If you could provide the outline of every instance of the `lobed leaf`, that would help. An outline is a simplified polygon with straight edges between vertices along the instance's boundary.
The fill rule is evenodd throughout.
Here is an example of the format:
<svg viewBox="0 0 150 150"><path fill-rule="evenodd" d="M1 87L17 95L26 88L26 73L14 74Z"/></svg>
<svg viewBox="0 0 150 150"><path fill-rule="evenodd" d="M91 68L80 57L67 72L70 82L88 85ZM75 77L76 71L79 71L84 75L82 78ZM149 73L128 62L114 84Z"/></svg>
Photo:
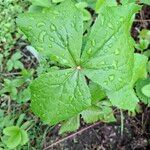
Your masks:
<svg viewBox="0 0 150 150"><path fill-rule="evenodd" d="M51 58L53 60L60 63L60 64L71 67L78 65L80 61L80 57L82 41L83 27L83 16L81 12L76 8L74 3L69 0L67 0L59 5L43 13L30 13L22 14L18 17L17 22L21 29L25 34L35 49L43 53L47 56Z"/></svg>
<svg viewBox="0 0 150 150"><path fill-rule="evenodd" d="M85 110L84 118L86 118L86 114L88 114L90 118L84 119L90 122L101 118L99 115L100 111L94 109L94 113L90 113L91 97L89 89L86 82L85 76L93 82L99 85L105 90L113 105L121 109L134 110L138 101L137 97L135 95L131 82L133 78L134 58L134 43L131 37L130 32L134 14L138 11L140 7L134 4L130 4L116 7L106 7L102 9L91 30L86 36L86 40L82 44L83 32L83 15L75 6L72 0L66 0L52 9L46 10L42 13L29 13L21 15L20 16L17 21L21 29L27 36L34 47L43 54L67 69L61 70L51 70L51 72L44 74L37 78L31 85L31 105L33 112L39 116L43 121L49 124L55 124L73 117ZM139 74L138 77L134 77L134 79L139 78ZM108 110L106 108L105 114ZM142 72L141 69L137 68Z"/></svg>
<svg viewBox="0 0 150 150"><path fill-rule="evenodd" d="M69 69L65 70L54 71L50 73L44 74L42 75L34 81L31 85L31 89L32 93L31 98L32 99L31 106L34 113L36 114L45 122L52 125L68 119L74 116L91 105L91 99L89 90L84 77L82 73L77 70Z"/></svg>
<svg viewBox="0 0 150 150"><path fill-rule="evenodd" d="M61 127L59 131L59 134L64 134L62 133L76 131L80 126L80 119L79 115L76 116L71 118L63 123L62 123Z"/></svg>

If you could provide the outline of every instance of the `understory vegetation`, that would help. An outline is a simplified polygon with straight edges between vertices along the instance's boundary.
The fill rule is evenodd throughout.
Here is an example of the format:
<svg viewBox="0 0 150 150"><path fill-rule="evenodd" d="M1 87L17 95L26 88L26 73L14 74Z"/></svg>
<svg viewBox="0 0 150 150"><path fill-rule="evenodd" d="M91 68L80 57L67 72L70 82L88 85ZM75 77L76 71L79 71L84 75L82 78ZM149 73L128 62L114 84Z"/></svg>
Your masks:
<svg viewBox="0 0 150 150"><path fill-rule="evenodd" d="M57 149L86 149L120 149L122 144L117 145L117 139L107 136L112 132L125 144L127 133L130 141L137 138L142 141L139 145L132 142L128 146L124 145L124 149L132 149L141 148L146 149L150 147L150 123L150 116L150 77L150 0L144 0L139 1L133 0L122 0L118 1L114 0L1 0L0 3L0 138L0 150L39 150L54 149L55 145ZM113 143L106 140L111 138L116 141ZM99 127L107 129L105 133ZM87 139L98 141L93 143ZM84 131L86 136L82 136ZM81 141L85 138L86 142ZM76 137L79 133L79 137Z"/></svg>

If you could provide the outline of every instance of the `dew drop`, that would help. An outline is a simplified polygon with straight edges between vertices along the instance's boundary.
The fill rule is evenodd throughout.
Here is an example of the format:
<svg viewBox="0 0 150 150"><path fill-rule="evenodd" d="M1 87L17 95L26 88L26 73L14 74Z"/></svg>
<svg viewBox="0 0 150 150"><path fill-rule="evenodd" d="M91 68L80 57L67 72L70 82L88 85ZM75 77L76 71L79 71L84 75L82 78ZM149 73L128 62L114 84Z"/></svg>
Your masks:
<svg viewBox="0 0 150 150"><path fill-rule="evenodd" d="M108 23L108 27L111 29L113 29L113 25L110 23Z"/></svg>
<svg viewBox="0 0 150 150"><path fill-rule="evenodd" d="M44 22L41 22L37 24L38 29L39 28L42 27L46 25Z"/></svg>
<svg viewBox="0 0 150 150"><path fill-rule="evenodd" d="M95 46L96 42L95 44L95 40L91 40L93 41L91 42L92 46Z"/></svg>
<svg viewBox="0 0 150 150"><path fill-rule="evenodd" d="M31 31L33 29L32 26L28 26L28 30Z"/></svg>
<svg viewBox="0 0 150 150"><path fill-rule="evenodd" d="M125 17L122 17L118 20L121 22L123 22L124 18Z"/></svg>
<svg viewBox="0 0 150 150"><path fill-rule="evenodd" d="M59 15L60 14L59 11L54 11L54 15Z"/></svg>
<svg viewBox="0 0 150 150"><path fill-rule="evenodd" d="M108 85L108 82L106 81L102 82L105 84L103 85Z"/></svg>
<svg viewBox="0 0 150 150"><path fill-rule="evenodd" d="M57 30L56 29L55 25L50 25L50 29L53 31Z"/></svg>
<svg viewBox="0 0 150 150"><path fill-rule="evenodd" d="M122 78L118 78L118 81L122 82L124 80Z"/></svg>
<svg viewBox="0 0 150 150"><path fill-rule="evenodd" d="M115 51L115 55L119 55L120 52L119 49L116 49Z"/></svg>
<svg viewBox="0 0 150 150"><path fill-rule="evenodd" d="M115 77L113 76L115 75L110 75L109 77L109 81L113 81Z"/></svg>
<svg viewBox="0 0 150 150"><path fill-rule="evenodd" d="M75 25L74 23L73 23L71 23L71 27L73 27L74 29Z"/></svg>
<svg viewBox="0 0 150 150"><path fill-rule="evenodd" d="M50 44L47 46L50 48L52 48L52 45Z"/></svg>
<svg viewBox="0 0 150 150"><path fill-rule="evenodd" d="M100 65L105 65L106 64L103 60L101 63L100 61Z"/></svg>
<svg viewBox="0 0 150 150"><path fill-rule="evenodd" d="M58 61L59 59L59 57L57 56L52 56L51 59L55 61Z"/></svg>
<svg viewBox="0 0 150 150"><path fill-rule="evenodd" d="M83 93L79 92L79 96L82 96L82 94Z"/></svg>
<svg viewBox="0 0 150 150"><path fill-rule="evenodd" d="M46 34L46 31L42 31L39 36L39 41L42 42L40 41L44 42L44 38Z"/></svg>
<svg viewBox="0 0 150 150"><path fill-rule="evenodd" d="M53 37L49 37L49 40L53 42L54 42L54 38Z"/></svg>
<svg viewBox="0 0 150 150"><path fill-rule="evenodd" d="M90 48L87 52L88 55L91 55L92 53L92 49Z"/></svg>
<svg viewBox="0 0 150 150"><path fill-rule="evenodd" d="M112 65L114 68L115 69L119 68L118 67L118 62L117 61L113 61Z"/></svg>
<svg viewBox="0 0 150 150"><path fill-rule="evenodd" d="M38 49L36 50L40 51L44 51L43 47L38 47Z"/></svg>
<svg viewBox="0 0 150 150"><path fill-rule="evenodd" d="M104 20L105 20L104 16L101 16L101 24L104 25Z"/></svg>
<svg viewBox="0 0 150 150"><path fill-rule="evenodd" d="M66 59L62 59L61 62L64 64L68 64L68 61Z"/></svg>

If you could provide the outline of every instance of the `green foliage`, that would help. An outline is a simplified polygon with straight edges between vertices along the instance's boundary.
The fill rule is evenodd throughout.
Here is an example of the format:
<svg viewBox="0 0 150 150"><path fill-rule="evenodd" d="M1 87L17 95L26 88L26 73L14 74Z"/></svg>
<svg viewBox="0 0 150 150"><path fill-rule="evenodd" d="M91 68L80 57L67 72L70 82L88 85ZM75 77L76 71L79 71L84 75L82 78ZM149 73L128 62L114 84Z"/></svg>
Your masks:
<svg viewBox="0 0 150 150"><path fill-rule="evenodd" d="M22 63L21 64L20 59L22 58L22 54L21 56L20 52L17 52L13 55L12 56L8 61L7 64L7 69L8 71L12 71L14 69L23 69L24 67Z"/></svg>
<svg viewBox="0 0 150 150"><path fill-rule="evenodd" d="M138 81L140 79L145 79L147 76L147 64L148 58L146 56L139 54L134 54L134 63L133 74L131 83L132 87L133 87L137 80Z"/></svg>
<svg viewBox="0 0 150 150"><path fill-rule="evenodd" d="M27 121L24 123L22 123L25 117L25 114L21 114L18 119L17 121L16 119L16 125L14 125L15 123L15 119L11 116L13 115L10 115L4 116L4 111L2 110L0 110L0 121L1 119L0 127L1 131L3 131L4 132L0 133L2 135L3 133L3 136L1 136L0 147L8 150L11 149L15 149L15 148L26 144L29 140L28 135L26 130L31 124L31 122Z"/></svg>
<svg viewBox="0 0 150 150"><path fill-rule="evenodd" d="M90 107L85 110L81 113L82 117L86 123L93 123L99 120L103 121L104 122L112 122L116 121L116 120L113 114L113 111L110 106L112 106L110 105L112 104L108 105L107 100L105 103L101 102L97 103L97 104Z"/></svg>
<svg viewBox="0 0 150 150"><path fill-rule="evenodd" d="M92 103L94 103L101 100L105 98L106 96L105 92L103 90L100 85L92 82L89 83L89 88L90 90Z"/></svg>
<svg viewBox="0 0 150 150"><path fill-rule="evenodd" d="M148 0L141 0L141 2L145 4L150 5L150 1Z"/></svg>
<svg viewBox="0 0 150 150"><path fill-rule="evenodd" d="M117 6L117 4L116 0L97 0L95 8L96 12L99 12L100 9L104 9L102 8L104 7L107 6L105 7L110 6Z"/></svg>
<svg viewBox="0 0 150 150"><path fill-rule="evenodd" d="M150 5L150 1L148 0L139 0L141 1L135 0L121 0L122 5L123 4L134 3L138 3L139 2L145 4Z"/></svg>
<svg viewBox="0 0 150 150"><path fill-rule="evenodd" d="M142 93L146 96L150 98L150 84L145 85L142 89Z"/></svg>
<svg viewBox="0 0 150 150"><path fill-rule="evenodd" d="M24 69L21 73L19 77L17 77L14 79L9 79L5 78L3 83L0 89L0 96L4 96L6 93L6 95L9 94L10 98L18 102L19 103L23 103L28 101L29 100L30 100L31 95L29 87L28 89L27 87L30 83L32 79L33 71L28 71Z"/></svg>
<svg viewBox="0 0 150 150"><path fill-rule="evenodd" d="M70 0L67 0L51 9L41 13L28 13L20 15L17 20L18 24L36 50L38 50L40 54L49 58L53 61L61 66L61 70L52 70L49 72L38 77L31 85L32 100L31 105L33 112L39 116L43 121L49 124L55 124L61 121L67 120L75 116L83 111L89 111L91 104L91 95L84 76L101 86L104 90L114 106L123 109L134 111L137 104L138 100L133 90L132 78L135 81L133 72L134 62L134 47L133 49L134 42L130 35L130 30L133 20L133 15L141 8L134 4L130 4L122 6L112 7L102 9L85 41L85 42L82 46L83 32L83 14L76 8L74 3ZM112 111L110 108L104 111L105 113ZM101 118L96 116L96 120Z"/></svg>
<svg viewBox="0 0 150 150"><path fill-rule="evenodd" d="M61 127L59 131L59 134L62 134L68 132L76 131L80 126L80 118L78 114L77 116L76 116L72 118L71 118L63 123L62 123Z"/></svg>
<svg viewBox="0 0 150 150"><path fill-rule="evenodd" d="M1 31L0 34L0 38L1 44L0 42L0 47L3 47L5 51L6 50L10 50L16 41L19 37L15 23L15 18L16 18L18 13L22 13L23 11L23 6L22 8L21 4L19 0L6 0L4 1L0 1L0 27ZM26 0L25 1L21 3L24 4L24 8L26 5Z"/></svg>
<svg viewBox="0 0 150 150"><path fill-rule="evenodd" d="M30 0L31 3L35 6L49 7L51 6L51 1L49 0L41 0L43 1L39 0Z"/></svg>
<svg viewBox="0 0 150 150"><path fill-rule="evenodd" d="M23 129L22 129L17 126L10 126L12 127L8 127L3 130L3 134L6 136L4 140L4 142L7 146L8 148L13 149L17 147L19 145L25 145L28 141L29 140L28 137L27 132Z"/></svg>
<svg viewBox="0 0 150 150"><path fill-rule="evenodd" d="M144 80L139 80L136 85L136 92L138 96L142 102L149 105L150 103L150 99L149 95L150 91L148 88L149 88L150 80L150 79L146 79Z"/></svg>
<svg viewBox="0 0 150 150"><path fill-rule="evenodd" d="M139 51L143 51L148 48L148 47L150 43L150 30L142 29L144 30L140 31L139 38L139 43L135 45L136 49L141 50Z"/></svg>
<svg viewBox="0 0 150 150"><path fill-rule="evenodd" d="M1 128L0 133L1 131L4 127L8 127L13 125L14 123L14 119L11 118L11 115L7 115L7 116L4 115L4 111L0 109L0 130Z"/></svg>
<svg viewBox="0 0 150 150"><path fill-rule="evenodd" d="M113 114L112 106L110 102L105 100L106 101L102 101L94 104L85 110L80 113L80 114L85 122L88 123L93 123L100 120L104 122L110 123L111 122L115 122L116 120ZM68 132L77 131L75 130L79 129L80 125L80 118L79 114L75 116L62 123L62 125L60 129L59 134L62 134Z"/></svg>

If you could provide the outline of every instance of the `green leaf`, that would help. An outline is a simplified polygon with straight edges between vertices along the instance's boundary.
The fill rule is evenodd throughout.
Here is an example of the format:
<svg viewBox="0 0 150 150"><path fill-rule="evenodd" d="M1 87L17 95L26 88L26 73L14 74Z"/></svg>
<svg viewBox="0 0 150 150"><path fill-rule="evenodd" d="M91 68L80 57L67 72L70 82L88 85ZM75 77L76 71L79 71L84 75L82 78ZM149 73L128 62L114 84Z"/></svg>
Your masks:
<svg viewBox="0 0 150 150"><path fill-rule="evenodd" d="M95 11L96 10L98 13L99 9L104 9L101 7L110 6L117 6L117 4L116 0L97 0L96 5Z"/></svg>
<svg viewBox="0 0 150 150"><path fill-rule="evenodd" d="M137 49L142 51L148 48L150 42L149 41L144 39L140 39L140 43L139 43L135 45L136 49Z"/></svg>
<svg viewBox="0 0 150 150"><path fill-rule="evenodd" d="M94 103L101 100L105 98L106 96L105 92L103 90L100 85L93 82L90 82L89 87L91 95L92 101Z"/></svg>
<svg viewBox="0 0 150 150"><path fill-rule="evenodd" d="M113 105L107 106L110 104L106 102L108 102L107 100L105 103L101 102L98 103L97 106L99 105L100 109L101 108L103 116L103 121L108 123L111 122L115 122L116 120L114 116L114 115L113 111L111 107Z"/></svg>
<svg viewBox="0 0 150 150"><path fill-rule="evenodd" d="M24 103L28 101L28 99L29 101L31 97L31 93L29 88L25 89L24 90L19 92L17 100L18 103Z"/></svg>
<svg viewBox="0 0 150 150"><path fill-rule="evenodd" d="M100 14L96 21L94 25L84 48L83 54L82 57L82 65L84 69L84 72L87 76L89 78L94 82L99 84L104 88L108 90L115 90L115 91L121 88L125 85L131 80L132 76L133 61L134 59L133 55L134 51L133 44L130 34L130 30L133 19L132 18L133 14L140 8L136 5L132 4L131 6L131 4L127 6L123 6L113 7L112 8L106 7L106 8L103 12L104 15ZM109 21L112 20L111 22Z"/></svg>
<svg viewBox="0 0 150 150"><path fill-rule="evenodd" d="M26 35L32 44L35 49L41 52L42 52L53 60L53 61L58 62L63 65L71 67L78 65L80 61L80 56L82 43L83 25L83 16L81 12L76 8L74 4L71 0L68 0L58 5L52 10L47 11L44 13L29 13L23 14L18 17L17 22L21 29Z"/></svg>
<svg viewBox="0 0 150 150"><path fill-rule="evenodd" d="M22 63L22 62L19 61L15 61L14 64L14 68L17 69L23 69L24 67Z"/></svg>
<svg viewBox="0 0 150 150"><path fill-rule="evenodd" d="M150 79L148 78L149 79L141 80L140 80L137 82L135 87L137 95L142 102L146 104L150 104L150 97L148 97L144 94L142 90L144 86L149 85L150 83Z"/></svg>
<svg viewBox="0 0 150 150"><path fill-rule="evenodd" d="M141 0L141 4L142 3L149 5L150 5L150 1L148 0Z"/></svg>
<svg viewBox="0 0 150 150"><path fill-rule="evenodd" d="M141 31L140 32L139 38L145 39L146 40L150 42L150 30L144 29Z"/></svg>
<svg viewBox="0 0 150 150"><path fill-rule="evenodd" d="M22 56L20 52L16 52L11 58L12 61L15 61L20 59L21 57L22 59Z"/></svg>
<svg viewBox="0 0 150 150"><path fill-rule="evenodd" d="M8 127L3 130L3 134L8 135L6 136L10 136L15 134L17 134L15 133L19 131L19 127L15 126L10 126L12 127Z"/></svg>
<svg viewBox="0 0 150 150"><path fill-rule="evenodd" d="M48 7L51 5L51 0L29 0L31 1L33 5L37 6Z"/></svg>
<svg viewBox="0 0 150 150"><path fill-rule="evenodd" d="M19 127L13 126L12 127L8 127L3 130L3 133L8 136L11 136L8 138L9 139L5 141L5 145L6 144L8 148L13 149L15 148L20 144L21 140L21 136Z"/></svg>
<svg viewBox="0 0 150 150"><path fill-rule="evenodd" d="M20 130L21 134L21 143L19 144L24 145L25 145L29 140L28 136L27 131L26 131L22 129Z"/></svg>
<svg viewBox="0 0 150 150"><path fill-rule="evenodd" d="M135 0L121 0L122 5L123 4L134 3L137 1Z"/></svg>
<svg viewBox="0 0 150 150"><path fill-rule="evenodd" d="M101 104L103 103L98 103L97 106L94 106L94 105L83 111L81 114L83 118L86 123L93 123L99 120L103 121L104 122L114 122L115 120L112 109L110 107L103 105Z"/></svg>
<svg viewBox="0 0 150 150"><path fill-rule="evenodd" d="M71 118L63 123L62 123L61 127L59 131L59 134L62 134L68 132L77 131L75 130L79 129L80 125L80 119L79 115L76 116Z"/></svg>
<svg viewBox="0 0 150 150"><path fill-rule="evenodd" d="M138 98L136 96L132 86L130 85L126 85L128 86L125 86L119 90L115 92L111 92L111 91L107 93L113 106L117 106L118 108L127 110L132 111L134 111L136 107L138 102L139 102Z"/></svg>
<svg viewBox="0 0 150 150"><path fill-rule="evenodd" d="M150 84L147 84L149 85L145 85L142 89L142 92L145 96L150 97Z"/></svg>
<svg viewBox="0 0 150 150"><path fill-rule="evenodd" d="M6 138L5 143L7 146L8 147L11 149L13 149L17 147L17 146L21 144L22 145L26 144L27 143L29 139L28 138L27 132L25 130L21 129L17 126L10 126L12 127L8 127L3 130L4 135L8 136L10 137Z"/></svg>
<svg viewBox="0 0 150 150"><path fill-rule="evenodd" d="M28 10L28 12L33 13L37 12L36 13L42 12L43 8L44 7L40 6L31 5Z"/></svg>
<svg viewBox="0 0 150 150"><path fill-rule="evenodd" d="M100 120L101 116L101 113L100 108L99 108L95 106L92 106L88 108L81 113L81 114L83 118L86 123L93 123L99 120Z"/></svg>
<svg viewBox="0 0 150 150"><path fill-rule="evenodd" d="M91 15L89 11L85 9L88 5L86 2L80 2L76 4L76 6L83 14L83 20L86 21L90 20L91 19Z"/></svg>
<svg viewBox="0 0 150 150"><path fill-rule="evenodd" d="M83 72L77 71L79 70L67 69L69 70L64 70L54 71L50 73L44 74L42 75L34 81L33 82L31 86L31 90L32 92L31 97L32 103L31 101L31 106L34 113L36 114L45 122L52 125L58 123L58 122L66 120L76 115L91 105L90 94L88 87L86 84L85 79L82 73Z"/></svg>
<svg viewBox="0 0 150 150"><path fill-rule="evenodd" d="M130 35L130 30L133 20L133 15L139 8L139 6L132 4L127 5L115 7L109 7L111 8L106 7L97 19L92 29L83 51L82 60L82 65L84 69L86 76L94 82L102 86L105 90L109 91L107 93L107 97L111 98L112 104L119 107L119 108L131 110L131 109L136 107L136 103L138 102L137 98L135 97L131 88L128 89L126 85L130 84L132 77L132 71L134 63L134 53L133 40ZM127 101L129 101L128 98L134 98L129 102L132 103L131 108L126 106L128 105ZM129 93L131 93L130 97L126 97L128 95L126 91L127 88ZM120 96L122 98L119 100ZM122 104L120 103L122 99Z"/></svg>
<svg viewBox="0 0 150 150"><path fill-rule="evenodd" d="M13 62L10 58L10 60L8 60L7 65L7 70L10 71L13 69Z"/></svg>
<svg viewBox="0 0 150 150"><path fill-rule="evenodd" d="M61 66L61 70L48 70L51 71L40 76L31 84L31 105L33 112L39 116L44 122L53 125L59 122L67 120L77 115L91 106L91 97L89 89L86 82L90 80L95 83L100 85L105 90L113 105L121 109L134 110L138 101L137 97L135 96L131 82L133 76L134 58L134 42L130 35L130 31L134 15L140 8L138 5L132 4L114 7L106 7L100 11L100 14L96 20L89 33L85 35L87 37L83 39L83 14L79 11L71 0L66 0L52 9L44 11L43 13L29 13L21 15L20 16L17 21L21 29L29 39L34 47L43 55L44 54L48 60L52 61L56 65ZM97 117L97 110L95 120L91 116L91 121L96 120L101 117ZM103 121L105 118L103 112ZM82 39L86 40L82 43ZM85 77L88 78L86 81Z"/></svg>
<svg viewBox="0 0 150 150"><path fill-rule="evenodd" d="M148 58L146 56L139 54L134 54L134 63L133 74L131 84L134 85L135 84L137 80L146 78L147 76L147 66Z"/></svg>
<svg viewBox="0 0 150 150"><path fill-rule="evenodd" d="M52 0L53 3L58 3L63 1L65 0Z"/></svg>

